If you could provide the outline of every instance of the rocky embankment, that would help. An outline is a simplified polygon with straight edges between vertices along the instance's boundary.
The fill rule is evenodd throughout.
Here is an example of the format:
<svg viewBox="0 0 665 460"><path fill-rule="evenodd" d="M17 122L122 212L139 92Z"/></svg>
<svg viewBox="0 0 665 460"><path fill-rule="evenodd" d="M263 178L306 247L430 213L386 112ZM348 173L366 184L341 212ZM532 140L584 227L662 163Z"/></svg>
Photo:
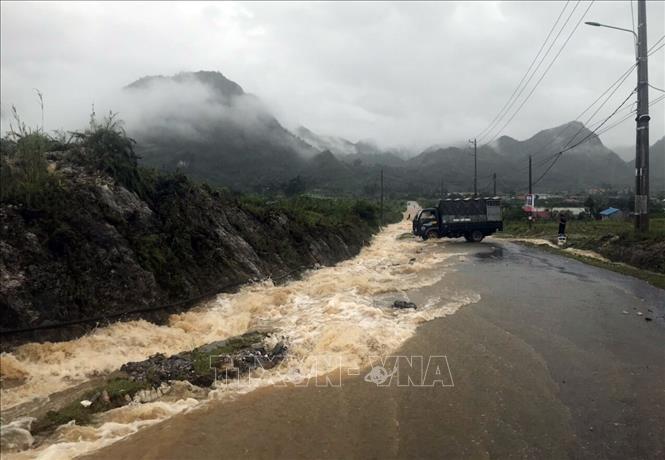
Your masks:
<svg viewBox="0 0 665 460"><path fill-rule="evenodd" d="M288 347L271 332L251 331L239 336L215 342L171 356L158 354L139 362L130 362L108 375L87 390L62 395L50 410L44 407L27 405L11 409L3 413L4 424L0 434L0 447L3 452L15 452L47 445L58 437L57 430L64 425L73 423L80 427L88 425L99 425L99 415L124 406L136 406L147 403L157 402L168 403L189 398L200 401L208 398L210 390L242 378L250 378L253 371L264 372L277 366L286 358Z"/></svg>
<svg viewBox="0 0 665 460"><path fill-rule="evenodd" d="M46 153L49 179L23 203L4 199L0 206L0 312L4 346L24 341L66 339L80 334L96 324L84 323L89 319L118 319L123 313L144 309L131 317L161 320L174 310L151 310L161 305L181 302L177 307L182 308L207 295L236 287L240 284L269 277L278 278L308 267L332 264L356 254L378 228L375 215L361 207L348 209L348 218L332 223L311 218L311 213L268 204L260 204L192 182L183 175L165 175L138 169L120 172L133 180L120 180L107 169L93 167L79 149ZM41 330L7 334L9 330L40 328ZM75 323L65 328L49 328L61 323Z"/></svg>

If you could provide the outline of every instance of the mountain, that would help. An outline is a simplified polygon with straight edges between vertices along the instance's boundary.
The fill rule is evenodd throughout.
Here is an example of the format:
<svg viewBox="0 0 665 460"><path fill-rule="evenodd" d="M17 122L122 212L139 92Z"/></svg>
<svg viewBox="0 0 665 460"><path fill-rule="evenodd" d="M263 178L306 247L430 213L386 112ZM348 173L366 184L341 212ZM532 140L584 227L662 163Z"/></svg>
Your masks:
<svg viewBox="0 0 665 460"><path fill-rule="evenodd" d="M591 187L625 187L631 184L632 177L630 169L616 154L602 144L600 139L582 124L576 121L541 131L522 142L505 135L490 145L480 145L477 150L478 190L481 194L492 194L492 174L497 173L497 191L525 190L528 186L528 156L533 155L533 180L536 184L536 190L560 191L565 190L571 191L584 190ZM418 182L421 190L473 191L474 156L472 148L446 147L431 147L406 162L407 175L412 178L412 182ZM564 153L557 158L553 155L583 139L587 139L584 143Z"/></svg>
<svg viewBox="0 0 665 460"><path fill-rule="evenodd" d="M193 177L241 190L261 190L270 185L286 181L306 165L306 160L317 153L316 149L286 130L255 96L244 92L241 86L217 72L200 71L182 73L172 76L150 76L141 78L125 87L139 115L138 122L130 126L132 136L137 140L137 150L144 164L166 170L179 170Z"/></svg>
<svg viewBox="0 0 665 460"><path fill-rule="evenodd" d="M472 151L467 147L449 147L433 146L410 158L400 150L380 148L371 141L353 142L343 138L318 134L302 126L293 133L284 128L256 96L246 93L241 86L218 72L183 72L173 76L150 76L139 79L125 87L139 115L130 132L137 141L137 150L145 164L165 170L178 170L195 178L243 191L294 193L298 191L313 190L329 193L376 195L381 169L390 188L386 193L398 196L439 193L443 189L450 191L472 191L474 164ZM522 191L528 187L528 156L533 155L533 180L538 191L579 191L597 187L630 188L633 180L633 169L580 122L574 121L552 128L543 130L522 141L504 135L491 145L479 146L477 155L479 193L492 193L492 174L496 173L499 191Z"/></svg>
<svg viewBox="0 0 665 460"><path fill-rule="evenodd" d="M654 196L660 193L665 193L665 136L649 147L649 182L651 195ZM634 159L627 163L627 164L631 171L634 171L635 163Z"/></svg>
<svg viewBox="0 0 665 460"><path fill-rule="evenodd" d="M616 153L625 161L632 161L635 157L635 144L631 145L627 145L614 147L611 149Z"/></svg>
<svg viewBox="0 0 665 460"><path fill-rule="evenodd" d="M301 126L296 129L295 134L307 143L320 151L329 151L336 155L347 155L357 153L356 145L350 141L340 137L320 135L313 132L304 126Z"/></svg>
<svg viewBox="0 0 665 460"><path fill-rule="evenodd" d="M650 190L654 193L665 193L665 135L653 145L650 148Z"/></svg>
<svg viewBox="0 0 665 460"><path fill-rule="evenodd" d="M314 147L321 151L329 151L343 161L357 166L361 164L368 165L386 165L399 166L404 164L403 156L407 153L395 149L383 150L371 141L363 140L354 143L346 139L340 137L321 135L314 132L302 126L296 129L296 135Z"/></svg>

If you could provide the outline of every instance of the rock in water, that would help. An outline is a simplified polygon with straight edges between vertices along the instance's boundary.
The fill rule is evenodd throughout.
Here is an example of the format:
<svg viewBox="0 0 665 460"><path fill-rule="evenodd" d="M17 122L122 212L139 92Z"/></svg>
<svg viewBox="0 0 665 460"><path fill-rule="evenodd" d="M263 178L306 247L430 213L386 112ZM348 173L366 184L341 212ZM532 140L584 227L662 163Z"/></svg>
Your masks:
<svg viewBox="0 0 665 460"><path fill-rule="evenodd" d="M406 301L399 300L395 300L392 306L393 308L402 309L410 309L408 308L416 309L417 307L415 303Z"/></svg>
<svg viewBox="0 0 665 460"><path fill-rule="evenodd" d="M12 452L18 452L29 448L33 445L34 441L33 437L30 432L30 428L32 423L35 419L31 417L22 417L6 425L0 426L0 450L4 454Z"/></svg>

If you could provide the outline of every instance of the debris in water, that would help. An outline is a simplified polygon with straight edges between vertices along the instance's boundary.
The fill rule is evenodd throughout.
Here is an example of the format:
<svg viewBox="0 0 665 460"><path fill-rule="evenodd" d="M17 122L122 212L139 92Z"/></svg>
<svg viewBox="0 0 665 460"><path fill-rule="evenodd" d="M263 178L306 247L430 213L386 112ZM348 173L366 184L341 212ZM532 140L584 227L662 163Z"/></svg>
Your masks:
<svg viewBox="0 0 665 460"><path fill-rule="evenodd" d="M393 304L393 308L404 309L413 308L411 309L416 309L417 307L415 303L406 301L399 300L395 300Z"/></svg>
<svg viewBox="0 0 665 460"><path fill-rule="evenodd" d="M639 316L642 316L644 314L641 312L637 312L638 317Z"/></svg>
<svg viewBox="0 0 665 460"><path fill-rule="evenodd" d="M92 402L88 400L83 400L79 403L84 407L88 407L92 405Z"/></svg>
<svg viewBox="0 0 665 460"><path fill-rule="evenodd" d="M625 310L621 312L623 313L621 314L627 315L628 313L629 312Z"/></svg>
<svg viewBox="0 0 665 460"><path fill-rule="evenodd" d="M644 317L645 321L652 321L652 318L650 317L645 317L645 319Z"/></svg>

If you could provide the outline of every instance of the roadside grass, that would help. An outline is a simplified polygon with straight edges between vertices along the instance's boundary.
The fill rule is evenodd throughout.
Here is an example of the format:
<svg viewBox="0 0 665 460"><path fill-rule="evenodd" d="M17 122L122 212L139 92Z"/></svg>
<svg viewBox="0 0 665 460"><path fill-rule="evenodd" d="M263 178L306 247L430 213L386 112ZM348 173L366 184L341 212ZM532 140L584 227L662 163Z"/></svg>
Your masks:
<svg viewBox="0 0 665 460"><path fill-rule="evenodd" d="M544 244L538 244L533 242L523 241L517 241L516 243L546 251L547 252L563 256L594 266L637 278L645 281L658 288L665 289L665 274L656 273L618 262L608 262L592 257L588 257L568 251L564 251Z"/></svg>
<svg viewBox="0 0 665 460"><path fill-rule="evenodd" d="M630 241L642 241L646 240L661 241L665 240L665 217L659 217L650 219L650 231L643 235L634 232L632 221L622 220L606 220L602 221L592 220L569 220L566 226L566 232L569 242L591 239L595 240L610 235L621 235ZM527 220L512 220L505 222L504 231L496 235L500 237L510 237L541 238L556 242L558 234L558 222L553 220L537 221L529 228Z"/></svg>
<svg viewBox="0 0 665 460"><path fill-rule="evenodd" d="M566 227L567 241L565 247L595 251L612 262L608 262L569 251L565 251L535 242L518 242L523 244L568 257L596 266L644 280L657 287L665 289L665 257L663 249L665 245L665 217L651 218L649 231L643 234L634 232L632 221L622 220L607 220L603 221L587 220L569 220ZM495 235L499 238L509 238L542 239L556 244L558 233L558 221L536 221L530 229L527 221L506 221L503 231Z"/></svg>

